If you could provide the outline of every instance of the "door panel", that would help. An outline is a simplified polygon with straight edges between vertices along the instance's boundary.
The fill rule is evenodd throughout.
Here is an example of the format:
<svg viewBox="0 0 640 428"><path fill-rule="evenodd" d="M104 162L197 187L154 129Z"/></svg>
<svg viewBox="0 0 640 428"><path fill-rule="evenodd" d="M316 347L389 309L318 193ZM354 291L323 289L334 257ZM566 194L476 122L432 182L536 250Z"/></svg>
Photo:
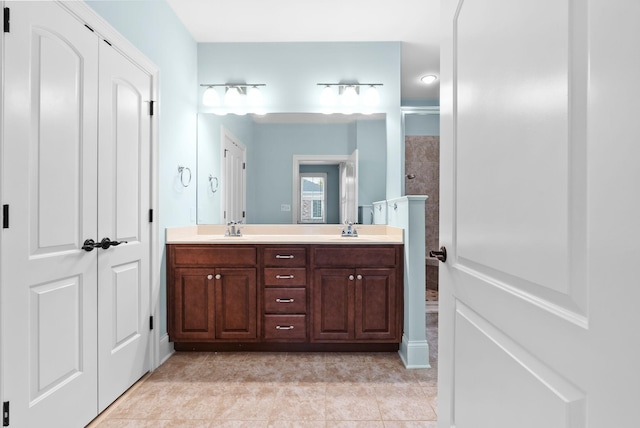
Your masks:
<svg viewBox="0 0 640 428"><path fill-rule="evenodd" d="M463 2L455 17L457 76L455 169L461 172L456 178L454 231L459 265L490 278L513 293L530 296L551 311L562 307L580 320L586 309L586 291L584 285L585 219L574 214L585 207L584 181L577 180L586 172L583 146L585 97L573 93L584 91L580 55L586 48L586 34L570 30L585 27L583 6L576 5L569 14L569 2L546 1L546 6L529 2L517 3L498 0L485 0L478 2ZM528 24L532 19L543 24L545 31L533 38ZM475 108L474 100L483 100L483 109ZM526 79L535 79L536 84L524 85ZM495 76L500 76L499 84L494 84ZM544 57L544 67L540 63L539 57ZM490 65L486 53L490 50Z"/></svg>
<svg viewBox="0 0 640 428"><path fill-rule="evenodd" d="M256 269L252 268L241 269L227 268L220 268L215 271L221 277L215 280L215 326L217 339L257 339L257 282Z"/></svg>
<svg viewBox="0 0 640 428"><path fill-rule="evenodd" d="M84 239L95 238L97 211L96 203L97 119L98 37L54 2L11 2L11 32L5 35L3 132L4 142L2 187L3 202L10 205L10 227L2 231L2 296L4 371L2 375L3 396L11 401L11 421L20 426L48 426L54 417L59 426L83 426L97 414L97 344L96 339L97 263L95 251L90 253L81 249Z"/></svg>
<svg viewBox="0 0 640 428"><path fill-rule="evenodd" d="M640 292L628 285L637 281L637 268L631 268L638 255L638 222L630 216L640 208L636 188L640 178L636 164L626 160L639 158L637 121L619 115L636 109L640 84L632 76L640 72L639 59L629 60L628 49L640 36L637 20L640 7L621 1L564 2L544 1L463 0L442 3L444 34L441 56L441 199L440 228L441 244L447 247L448 260L440 266L439 426L460 428L632 426L638 417L619 400L629 404L638 399L635 363L640 356L638 341L630 341L640 320L636 307ZM615 246L616 257L603 260L601 250ZM622 244L631 235L635 242ZM627 79L617 76L623 69ZM622 356L611 361L611 353Z"/></svg>
<svg viewBox="0 0 640 428"><path fill-rule="evenodd" d="M396 338L396 273L394 269L361 269L356 271L355 306L355 335L357 339L387 340Z"/></svg>
<svg viewBox="0 0 640 428"><path fill-rule="evenodd" d="M244 221L245 214L246 199L245 201L246 186L245 182L246 172L245 166L246 162L246 148L239 140L223 128L222 133L224 144L224 167L223 178L224 205L223 209L225 222L238 221Z"/></svg>
<svg viewBox="0 0 640 428"><path fill-rule="evenodd" d="M316 269L314 273L312 309L313 340L317 341L326 340L342 340L354 338L354 302L355 296L354 273L353 269Z"/></svg>
<svg viewBox="0 0 640 428"><path fill-rule="evenodd" d="M150 226L148 222L150 183L150 119L148 105L152 78L109 45L100 43L100 70L99 93L100 112L99 131L99 196L98 239L108 238L114 241L127 241L117 246L98 251L99 276L98 299L99 373L99 410L105 408L149 370L149 327L150 307L149 284L150 254Z"/></svg>

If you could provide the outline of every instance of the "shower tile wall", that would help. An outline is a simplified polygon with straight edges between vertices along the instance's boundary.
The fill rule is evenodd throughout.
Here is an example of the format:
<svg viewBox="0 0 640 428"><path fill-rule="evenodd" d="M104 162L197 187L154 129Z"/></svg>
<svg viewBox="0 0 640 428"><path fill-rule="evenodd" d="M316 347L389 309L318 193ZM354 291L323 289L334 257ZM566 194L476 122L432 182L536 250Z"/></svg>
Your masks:
<svg viewBox="0 0 640 428"><path fill-rule="evenodd" d="M428 195L425 207L426 231L426 252L439 248L439 136L406 136L405 141L405 171L407 175L414 174L415 178L411 179L405 178L405 194L410 195ZM438 261L427 257L426 264L426 289L438 290Z"/></svg>

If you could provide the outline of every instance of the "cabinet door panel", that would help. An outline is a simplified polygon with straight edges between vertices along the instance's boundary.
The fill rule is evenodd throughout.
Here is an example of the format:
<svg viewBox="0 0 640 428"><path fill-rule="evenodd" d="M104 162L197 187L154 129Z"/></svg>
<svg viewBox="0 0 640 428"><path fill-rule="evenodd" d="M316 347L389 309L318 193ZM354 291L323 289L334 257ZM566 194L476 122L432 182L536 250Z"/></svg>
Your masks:
<svg viewBox="0 0 640 428"><path fill-rule="evenodd" d="M317 269L314 274L312 321L313 325L313 337L314 341L352 339L354 335L354 294L355 282L353 278L354 271L350 269Z"/></svg>
<svg viewBox="0 0 640 428"><path fill-rule="evenodd" d="M209 340L214 338L214 290L213 285L214 269L190 269L175 269L173 285L173 312L169 326L169 333L172 341L189 340Z"/></svg>
<svg viewBox="0 0 640 428"><path fill-rule="evenodd" d="M216 311L215 318L217 339L240 339L251 340L257 338L257 296L256 269L248 268L237 269L231 268L222 268L215 271L221 276L215 280L215 291Z"/></svg>
<svg viewBox="0 0 640 428"><path fill-rule="evenodd" d="M391 340L397 338L396 317L397 300L396 283L396 271L392 269L361 269L356 272L355 303L355 333L356 339L384 340Z"/></svg>

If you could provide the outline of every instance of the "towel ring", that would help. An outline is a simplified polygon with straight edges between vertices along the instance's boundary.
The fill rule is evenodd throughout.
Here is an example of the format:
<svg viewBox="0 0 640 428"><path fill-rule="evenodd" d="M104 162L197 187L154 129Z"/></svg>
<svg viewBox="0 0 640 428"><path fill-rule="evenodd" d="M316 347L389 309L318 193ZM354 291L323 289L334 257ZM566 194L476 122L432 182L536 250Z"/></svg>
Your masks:
<svg viewBox="0 0 640 428"><path fill-rule="evenodd" d="M219 182L218 178L213 176L210 173L209 177L209 181L211 192L214 193L218 190ZM215 182L215 189L214 186L214 180Z"/></svg>
<svg viewBox="0 0 640 428"><path fill-rule="evenodd" d="M183 187L188 187L190 184L192 177L191 171L190 168L178 165L178 172L180 175L180 181ZM188 178L185 184L185 179L184 175L185 169L188 173Z"/></svg>

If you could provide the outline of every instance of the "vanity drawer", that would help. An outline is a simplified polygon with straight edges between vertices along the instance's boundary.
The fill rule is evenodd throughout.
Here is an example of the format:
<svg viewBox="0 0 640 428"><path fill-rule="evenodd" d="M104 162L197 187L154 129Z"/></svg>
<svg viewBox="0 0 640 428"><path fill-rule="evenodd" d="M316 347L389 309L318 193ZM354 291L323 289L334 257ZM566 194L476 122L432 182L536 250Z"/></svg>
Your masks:
<svg viewBox="0 0 640 428"><path fill-rule="evenodd" d="M268 340L280 339L289 341L294 340L304 341L306 338L306 315L264 315L264 338Z"/></svg>
<svg viewBox="0 0 640 428"><path fill-rule="evenodd" d="M264 248L264 262L265 266L282 267L301 267L306 266L307 255L306 255L306 247L284 247L280 248Z"/></svg>
<svg viewBox="0 0 640 428"><path fill-rule="evenodd" d="M193 246L174 246L173 251L173 263L177 266L210 266L231 267L254 266L257 264L257 249L253 246L240 246L236 245L230 246L210 245L195 245Z"/></svg>
<svg viewBox="0 0 640 428"><path fill-rule="evenodd" d="M306 313L306 288L266 288L264 291L264 305L266 313L299 313Z"/></svg>
<svg viewBox="0 0 640 428"><path fill-rule="evenodd" d="M307 282L306 279L306 268L264 268L264 284L267 286L282 286L286 287L293 286L305 286Z"/></svg>
<svg viewBox="0 0 640 428"><path fill-rule="evenodd" d="M336 246L320 245L314 247L314 261L316 266L339 267L395 267L399 261L398 252L394 246L360 246L346 245Z"/></svg>

